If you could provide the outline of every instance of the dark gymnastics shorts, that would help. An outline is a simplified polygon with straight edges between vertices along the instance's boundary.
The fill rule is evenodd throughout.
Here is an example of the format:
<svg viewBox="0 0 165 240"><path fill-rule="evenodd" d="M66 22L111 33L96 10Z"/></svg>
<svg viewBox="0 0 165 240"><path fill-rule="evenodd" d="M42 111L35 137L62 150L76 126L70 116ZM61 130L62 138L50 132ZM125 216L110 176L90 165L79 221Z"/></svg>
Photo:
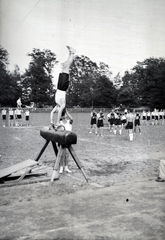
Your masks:
<svg viewBox="0 0 165 240"><path fill-rule="evenodd" d="M133 122L128 122L126 126L125 125L125 129L133 129Z"/></svg>
<svg viewBox="0 0 165 240"><path fill-rule="evenodd" d="M144 120L146 120L146 117L144 116L141 118Z"/></svg>
<svg viewBox="0 0 165 240"><path fill-rule="evenodd" d="M126 119L122 119L124 120L121 120L122 124L125 124L126 123Z"/></svg>
<svg viewBox="0 0 165 240"><path fill-rule="evenodd" d="M10 115L10 120L13 120L13 115Z"/></svg>
<svg viewBox="0 0 165 240"><path fill-rule="evenodd" d="M119 125L123 124L121 122L121 119L115 119L115 125L119 126Z"/></svg>
<svg viewBox="0 0 165 240"><path fill-rule="evenodd" d="M5 120L6 120L6 115L2 115L2 119Z"/></svg>
<svg viewBox="0 0 165 240"><path fill-rule="evenodd" d="M155 116L155 120L158 120L158 116Z"/></svg>
<svg viewBox="0 0 165 240"><path fill-rule="evenodd" d="M59 76L57 88L58 89L62 91L66 91L68 89L69 83L69 74L65 73L60 73Z"/></svg>
<svg viewBox="0 0 165 240"><path fill-rule="evenodd" d="M98 120L97 125L98 128L101 127L105 126L104 125L103 120Z"/></svg>
<svg viewBox="0 0 165 240"><path fill-rule="evenodd" d="M135 119L135 126L139 125L138 126L140 125L140 120L139 119Z"/></svg>
<svg viewBox="0 0 165 240"><path fill-rule="evenodd" d="M147 116L147 121L151 120L150 119L150 116Z"/></svg>
<svg viewBox="0 0 165 240"><path fill-rule="evenodd" d="M115 118L111 118L113 119L109 119L108 122L111 124L109 125L114 125L115 123Z"/></svg>
<svg viewBox="0 0 165 240"><path fill-rule="evenodd" d="M91 118L91 122L90 123L91 125L96 124L96 119L94 118L95 119Z"/></svg>
<svg viewBox="0 0 165 240"><path fill-rule="evenodd" d="M20 113L18 116L17 114L17 119L21 119L22 117L22 115Z"/></svg>
<svg viewBox="0 0 165 240"><path fill-rule="evenodd" d="M25 120L26 119L27 122L29 120L29 116L26 116Z"/></svg>

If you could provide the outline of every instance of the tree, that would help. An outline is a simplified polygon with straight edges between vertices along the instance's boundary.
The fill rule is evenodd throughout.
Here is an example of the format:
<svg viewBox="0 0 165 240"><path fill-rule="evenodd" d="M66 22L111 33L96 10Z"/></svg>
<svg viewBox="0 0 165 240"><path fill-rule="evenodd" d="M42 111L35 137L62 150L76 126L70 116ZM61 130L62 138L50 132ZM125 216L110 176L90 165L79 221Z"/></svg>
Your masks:
<svg viewBox="0 0 165 240"><path fill-rule="evenodd" d="M153 109L154 108L165 109L165 59L161 58L148 58L150 59L146 59L142 62L137 62L137 63L133 68L131 72L126 71L122 79L123 84L119 90L118 97L118 101L122 104L136 106L147 106Z"/></svg>
<svg viewBox="0 0 165 240"><path fill-rule="evenodd" d="M111 73L108 66L102 62L98 65L87 57L85 56L76 56L70 72L70 86L68 91L67 100L67 105L70 106L79 105L83 107L98 106L105 106L103 105L110 107L115 100L116 94L115 96L116 91L114 87L113 88L113 83L110 81Z"/></svg>
<svg viewBox="0 0 165 240"><path fill-rule="evenodd" d="M0 104L6 106L6 105L11 106L15 105L14 104L15 97L17 84L15 81L13 81L12 77L9 72L8 70L7 72L7 67L9 62L8 57L8 53L1 45L0 48L0 77L1 75L0 84Z"/></svg>
<svg viewBox="0 0 165 240"><path fill-rule="evenodd" d="M92 104L92 95L91 88L92 90L97 75L97 71L98 67L96 63L91 61L88 57L84 56L76 56L70 72L70 85L68 90L67 99L67 105L70 106L78 105L83 106L91 106Z"/></svg>
<svg viewBox="0 0 165 240"><path fill-rule="evenodd" d="M134 99L134 94L131 87L122 87L119 92L118 95L118 105L131 106L129 107L133 106L137 106L136 103Z"/></svg>
<svg viewBox="0 0 165 240"><path fill-rule="evenodd" d="M108 65L103 62L99 62L99 64L98 71L101 76L105 76L107 79L111 80L111 78L112 72L110 70Z"/></svg>
<svg viewBox="0 0 165 240"><path fill-rule="evenodd" d="M10 72L10 76L12 80L14 86L15 86L13 90L13 93L11 93L15 96L13 97L14 103L14 107L16 104L16 102L19 97L22 97L22 79L19 66L17 65L15 65L15 68L13 72Z"/></svg>
<svg viewBox="0 0 165 240"><path fill-rule="evenodd" d="M99 77L98 78L95 84L94 99L95 106L102 107L107 107L111 108L114 105L116 105L116 97L117 99L116 91L115 87L114 87L112 82L104 75Z"/></svg>
<svg viewBox="0 0 165 240"><path fill-rule="evenodd" d="M38 49L33 49L33 52L28 54L32 59L30 63L29 64L29 68L28 68L23 76L22 86L23 88L23 98L27 101L31 102L29 101L35 102L38 107L42 107L42 106L47 104L51 104L54 96L53 90L52 77L51 72L52 74L52 69L57 62L56 59L56 55L49 50L45 50L41 51Z"/></svg>
<svg viewBox="0 0 165 240"><path fill-rule="evenodd" d="M140 98L138 84L139 79L137 74L133 72L130 72L126 71L122 79L122 85L118 92L118 102L119 106L121 104L125 106L138 106L140 103Z"/></svg>
<svg viewBox="0 0 165 240"><path fill-rule="evenodd" d="M161 58L151 58L147 59L142 62L137 62L137 64L133 69L136 74L137 74L138 78L138 86L142 104L148 106L152 108L165 108L165 59Z"/></svg>

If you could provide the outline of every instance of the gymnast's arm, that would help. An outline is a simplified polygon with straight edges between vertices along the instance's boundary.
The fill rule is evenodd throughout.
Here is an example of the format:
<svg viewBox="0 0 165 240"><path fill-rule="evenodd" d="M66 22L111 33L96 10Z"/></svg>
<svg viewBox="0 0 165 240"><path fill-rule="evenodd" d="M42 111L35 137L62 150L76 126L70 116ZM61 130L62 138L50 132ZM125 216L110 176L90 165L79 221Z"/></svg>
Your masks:
<svg viewBox="0 0 165 240"><path fill-rule="evenodd" d="M69 119L71 124L73 123L73 118L72 117L66 109L66 114Z"/></svg>

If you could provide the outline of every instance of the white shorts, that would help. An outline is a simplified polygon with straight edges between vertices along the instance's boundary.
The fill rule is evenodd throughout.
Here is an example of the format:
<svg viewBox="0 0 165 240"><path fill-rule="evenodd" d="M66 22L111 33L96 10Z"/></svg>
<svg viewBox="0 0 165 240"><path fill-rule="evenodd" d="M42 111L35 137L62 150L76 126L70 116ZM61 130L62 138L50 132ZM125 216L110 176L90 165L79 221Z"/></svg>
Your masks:
<svg viewBox="0 0 165 240"><path fill-rule="evenodd" d="M64 100L66 103L66 91L62 91L58 89L57 90L55 94L55 99L56 105L57 103L60 107L62 104Z"/></svg>

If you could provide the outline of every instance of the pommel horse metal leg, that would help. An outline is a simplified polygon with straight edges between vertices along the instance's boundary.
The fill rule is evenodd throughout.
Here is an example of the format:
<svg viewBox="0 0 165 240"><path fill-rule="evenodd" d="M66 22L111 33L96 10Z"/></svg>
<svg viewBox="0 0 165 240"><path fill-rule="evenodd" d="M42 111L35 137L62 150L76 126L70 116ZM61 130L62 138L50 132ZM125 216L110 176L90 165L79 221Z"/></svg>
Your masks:
<svg viewBox="0 0 165 240"><path fill-rule="evenodd" d="M50 141L48 140L47 140L40 152L36 158L35 161L38 161L45 150L48 145Z"/></svg>
<svg viewBox="0 0 165 240"><path fill-rule="evenodd" d="M58 153L58 151L57 146L55 142L52 142L52 144L56 157Z"/></svg>
<svg viewBox="0 0 165 240"><path fill-rule="evenodd" d="M78 167L80 169L84 176L87 182L88 182L88 179L84 171L83 167L78 158L72 146L70 145L68 148L69 151L71 155Z"/></svg>

